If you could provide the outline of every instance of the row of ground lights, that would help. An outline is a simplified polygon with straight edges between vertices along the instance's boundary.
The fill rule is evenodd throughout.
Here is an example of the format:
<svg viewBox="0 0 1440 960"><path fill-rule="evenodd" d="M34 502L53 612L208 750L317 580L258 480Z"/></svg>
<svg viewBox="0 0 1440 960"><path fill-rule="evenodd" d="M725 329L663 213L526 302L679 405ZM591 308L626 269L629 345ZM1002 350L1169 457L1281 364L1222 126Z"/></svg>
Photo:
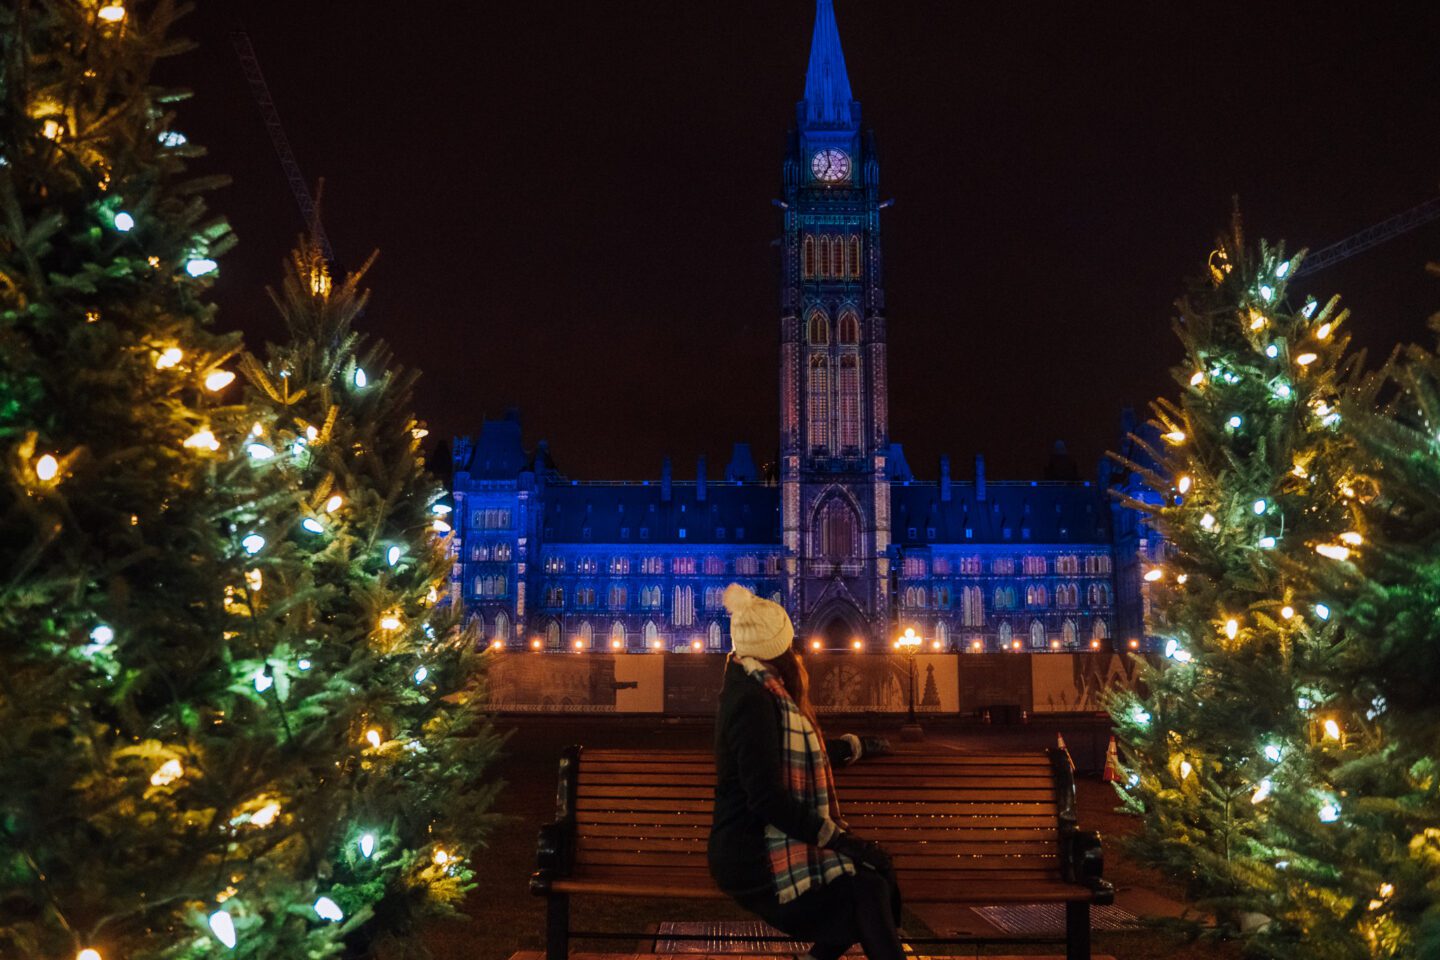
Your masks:
<svg viewBox="0 0 1440 960"><path fill-rule="evenodd" d="M697 639L688 644L673 648L672 652L688 651L698 653L706 650L703 640ZM610 649L619 652L628 650L627 642L618 638L610 640ZM543 652L547 649L543 640L537 637L531 640L529 646L532 651ZM593 645L577 638L572 644L574 652L583 652ZM664 640L653 640L649 646L653 651L660 652L667 650ZM491 650L500 651L506 650L506 643L497 637L490 644ZM985 652L984 641L974 640L969 647L970 652ZM1008 648L1016 653L1027 649L1020 640L1013 640ZM852 640L851 649L857 652L863 651L865 647L863 640ZM810 646L812 651L818 652L824 649L821 640L812 640ZM934 640L931 649L938 652L945 650L942 641ZM1102 642L1098 639L1092 639L1089 644L1091 650L1099 650ZM1051 640L1049 649L1057 651L1062 648L1059 640ZM1128 645L1131 650L1139 649L1139 640L1131 639Z"/></svg>

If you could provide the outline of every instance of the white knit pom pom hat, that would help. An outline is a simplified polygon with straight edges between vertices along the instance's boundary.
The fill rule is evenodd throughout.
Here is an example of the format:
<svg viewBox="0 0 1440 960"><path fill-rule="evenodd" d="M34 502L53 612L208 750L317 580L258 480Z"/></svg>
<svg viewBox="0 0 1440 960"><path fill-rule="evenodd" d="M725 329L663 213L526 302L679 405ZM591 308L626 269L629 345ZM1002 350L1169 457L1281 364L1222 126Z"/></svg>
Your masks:
<svg viewBox="0 0 1440 960"><path fill-rule="evenodd" d="M778 657L790 649L794 638L794 628L786 611L781 605L758 596L739 584L732 583L724 590L722 602L731 615L730 632L733 650L738 656L769 660Z"/></svg>

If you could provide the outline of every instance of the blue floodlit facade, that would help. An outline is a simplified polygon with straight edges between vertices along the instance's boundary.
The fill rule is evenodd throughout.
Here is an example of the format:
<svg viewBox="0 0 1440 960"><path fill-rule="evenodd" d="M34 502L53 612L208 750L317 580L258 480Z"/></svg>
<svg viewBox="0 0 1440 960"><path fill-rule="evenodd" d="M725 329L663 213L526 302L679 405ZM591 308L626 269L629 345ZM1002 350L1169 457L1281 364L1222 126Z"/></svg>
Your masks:
<svg viewBox="0 0 1440 960"><path fill-rule="evenodd" d="M478 437L456 437L452 450L455 522L452 594L494 644L555 651L723 650L729 644L720 594L734 580L787 605L806 648L882 650L908 627L923 637L927 651L1134 649L1143 647L1144 566L1161 548L1136 512L1118 507L1110 496L1108 471L1092 482L1079 480L1060 451L1043 481L987 481L980 456L970 479L953 479L945 458L934 481L918 480L888 432L887 325L883 284L879 171L873 132L862 127L860 104L852 95L831 0L819 0L805 89L788 141L782 176L783 231L779 335L780 432L777 464L762 477L747 444L737 444L722 473L710 479L702 457L692 480L676 480L667 460L657 480L622 483L569 480L556 469L545 444L526 450L517 414L484 423Z"/></svg>

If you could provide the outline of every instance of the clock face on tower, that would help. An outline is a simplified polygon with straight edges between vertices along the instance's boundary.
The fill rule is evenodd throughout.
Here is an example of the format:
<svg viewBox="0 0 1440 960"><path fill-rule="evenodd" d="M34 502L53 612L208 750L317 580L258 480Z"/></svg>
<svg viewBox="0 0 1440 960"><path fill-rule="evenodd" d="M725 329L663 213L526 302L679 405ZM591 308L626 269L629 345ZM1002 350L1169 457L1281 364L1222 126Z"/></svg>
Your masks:
<svg viewBox="0 0 1440 960"><path fill-rule="evenodd" d="M811 159L812 176L817 180L829 183L843 182L849 179L851 163L849 157L844 151L833 148L816 150Z"/></svg>

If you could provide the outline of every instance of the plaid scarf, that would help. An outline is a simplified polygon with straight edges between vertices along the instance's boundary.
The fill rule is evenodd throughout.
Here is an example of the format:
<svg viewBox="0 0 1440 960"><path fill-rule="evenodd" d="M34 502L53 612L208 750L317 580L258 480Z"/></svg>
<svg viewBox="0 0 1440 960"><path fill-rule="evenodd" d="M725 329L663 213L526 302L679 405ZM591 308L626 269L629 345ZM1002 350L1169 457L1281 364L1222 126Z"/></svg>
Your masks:
<svg viewBox="0 0 1440 960"><path fill-rule="evenodd" d="M834 784L827 754L814 727L798 708L781 681L757 659L737 658L748 675L760 683L775 700L779 708L782 757L786 787L794 799L815 809L823 821L833 824L839 810L834 798ZM766 824L765 835L777 897L780 904L792 901L812 887L827 883L839 876L856 872L853 864L844 856L791 838L778 828Z"/></svg>

